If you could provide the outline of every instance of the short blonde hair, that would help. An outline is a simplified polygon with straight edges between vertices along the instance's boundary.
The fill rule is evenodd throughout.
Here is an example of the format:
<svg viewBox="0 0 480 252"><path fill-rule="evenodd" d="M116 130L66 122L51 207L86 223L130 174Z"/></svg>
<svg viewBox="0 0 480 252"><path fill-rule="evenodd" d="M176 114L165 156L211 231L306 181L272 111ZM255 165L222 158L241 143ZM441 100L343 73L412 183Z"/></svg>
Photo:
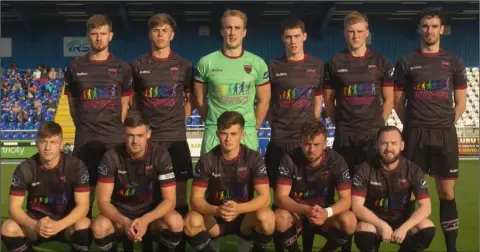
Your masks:
<svg viewBox="0 0 480 252"><path fill-rule="evenodd" d="M367 16L357 11L353 11L346 16L344 20L344 26L345 28L349 26L350 25L362 22L365 22L367 25L367 30L368 28L368 20Z"/></svg>
<svg viewBox="0 0 480 252"><path fill-rule="evenodd" d="M226 10L223 15L221 19L221 27L223 27L223 23L225 18L233 16L234 17L238 17L242 20L244 24L244 27L246 30L247 26L247 17L245 13L239 10Z"/></svg>

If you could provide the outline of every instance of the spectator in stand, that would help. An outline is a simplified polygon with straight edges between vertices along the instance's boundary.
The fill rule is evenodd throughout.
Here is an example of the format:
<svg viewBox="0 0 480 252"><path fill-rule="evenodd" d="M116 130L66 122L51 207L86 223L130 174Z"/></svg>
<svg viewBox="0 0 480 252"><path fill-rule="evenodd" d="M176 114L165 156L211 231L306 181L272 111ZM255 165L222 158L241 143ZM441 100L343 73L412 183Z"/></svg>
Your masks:
<svg viewBox="0 0 480 252"><path fill-rule="evenodd" d="M56 109L56 102L51 98L49 98L47 107L47 111L55 111Z"/></svg>
<svg viewBox="0 0 480 252"><path fill-rule="evenodd" d="M45 81L48 80L48 73L46 68L42 68L44 69L41 69L41 75L40 79Z"/></svg>
<svg viewBox="0 0 480 252"><path fill-rule="evenodd" d="M36 94L37 87L32 83L30 83L27 90L27 99L29 100L34 99L34 98Z"/></svg>
<svg viewBox="0 0 480 252"><path fill-rule="evenodd" d="M3 86L2 89L1 97L4 98L4 97L8 97L8 90L9 92L8 87Z"/></svg>
<svg viewBox="0 0 480 252"><path fill-rule="evenodd" d="M17 78L14 78L14 86L13 86L15 91L16 90L17 90L21 87L22 87L21 83L20 82Z"/></svg>
<svg viewBox="0 0 480 252"><path fill-rule="evenodd" d="M52 93L55 87L53 83L52 84L51 80L48 80L45 84L45 90L47 95L48 93L48 95Z"/></svg>
<svg viewBox="0 0 480 252"><path fill-rule="evenodd" d="M25 100L26 96L26 92L23 88L23 87L20 86L17 90L16 94L17 100Z"/></svg>
<svg viewBox="0 0 480 252"><path fill-rule="evenodd" d="M49 80L53 80L57 78L56 77L57 74L54 67L51 67L49 72L48 74L48 78Z"/></svg>
<svg viewBox="0 0 480 252"><path fill-rule="evenodd" d="M18 122L22 122L27 121L28 117L28 116L27 112L23 109L22 108L18 111L17 116L17 120Z"/></svg>
<svg viewBox="0 0 480 252"><path fill-rule="evenodd" d="M4 86L2 87L7 87L8 89L9 85L9 82L6 80L4 80L2 85Z"/></svg>
<svg viewBox="0 0 480 252"><path fill-rule="evenodd" d="M62 69L60 68L58 68L57 73L57 79L63 79L64 78L64 74Z"/></svg>
<svg viewBox="0 0 480 252"><path fill-rule="evenodd" d="M34 117L35 121L42 121L43 115L41 108L42 107L36 107L35 109L35 113Z"/></svg>
<svg viewBox="0 0 480 252"><path fill-rule="evenodd" d="M42 67L38 66L33 73L33 80L37 80L41 78L41 68Z"/></svg>
<svg viewBox="0 0 480 252"><path fill-rule="evenodd" d="M21 107L20 108L19 103L18 101L14 101L14 106L13 104L12 110L16 113L18 113L20 111Z"/></svg>
<svg viewBox="0 0 480 252"><path fill-rule="evenodd" d="M5 100L5 102L3 104L2 109L2 113L7 113L11 110L12 106L9 100Z"/></svg>
<svg viewBox="0 0 480 252"><path fill-rule="evenodd" d="M33 75L33 74L30 68L29 67L26 71L25 75L24 75L26 80L28 81L32 79Z"/></svg>
<svg viewBox="0 0 480 252"><path fill-rule="evenodd" d="M10 109L9 116L8 120L10 121L8 122L16 122L17 116L14 110L12 109L14 108Z"/></svg>
<svg viewBox="0 0 480 252"><path fill-rule="evenodd" d="M7 78L11 78L12 70L11 68L8 68L6 74Z"/></svg>

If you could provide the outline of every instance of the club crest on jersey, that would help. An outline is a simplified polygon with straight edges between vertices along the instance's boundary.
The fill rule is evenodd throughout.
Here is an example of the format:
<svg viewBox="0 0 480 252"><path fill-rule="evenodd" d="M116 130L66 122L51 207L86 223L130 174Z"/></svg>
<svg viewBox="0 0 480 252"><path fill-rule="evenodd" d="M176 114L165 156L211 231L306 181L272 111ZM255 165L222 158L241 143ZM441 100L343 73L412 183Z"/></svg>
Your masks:
<svg viewBox="0 0 480 252"><path fill-rule="evenodd" d="M399 182L401 186L401 187L405 189L407 187L407 183L406 179L400 179Z"/></svg>
<svg viewBox="0 0 480 252"><path fill-rule="evenodd" d="M145 165L145 174L148 175L152 174L153 169L153 165Z"/></svg>
<svg viewBox="0 0 480 252"><path fill-rule="evenodd" d="M117 76L117 69L113 68L109 68L108 71L111 77L114 78Z"/></svg>
<svg viewBox="0 0 480 252"><path fill-rule="evenodd" d="M316 73L316 69L307 69L307 74L310 79L313 79L314 78Z"/></svg>
<svg viewBox="0 0 480 252"><path fill-rule="evenodd" d="M242 179L245 179L246 177L247 172L247 168L245 167L239 167L237 171L238 177Z"/></svg>
<svg viewBox="0 0 480 252"><path fill-rule="evenodd" d="M171 66L170 71L172 75L173 76L177 76L178 75L179 67L172 67Z"/></svg>
<svg viewBox="0 0 480 252"><path fill-rule="evenodd" d="M377 69L376 65L368 65L368 70L371 74L375 74Z"/></svg>
<svg viewBox="0 0 480 252"><path fill-rule="evenodd" d="M451 65L450 62L444 61L441 62L443 68L448 71L452 70L451 69Z"/></svg>
<svg viewBox="0 0 480 252"><path fill-rule="evenodd" d="M252 65L244 65L244 69L247 74L250 74L252 70Z"/></svg>
<svg viewBox="0 0 480 252"><path fill-rule="evenodd" d="M324 171L320 173L321 179L325 179L328 178L329 172L328 171Z"/></svg>

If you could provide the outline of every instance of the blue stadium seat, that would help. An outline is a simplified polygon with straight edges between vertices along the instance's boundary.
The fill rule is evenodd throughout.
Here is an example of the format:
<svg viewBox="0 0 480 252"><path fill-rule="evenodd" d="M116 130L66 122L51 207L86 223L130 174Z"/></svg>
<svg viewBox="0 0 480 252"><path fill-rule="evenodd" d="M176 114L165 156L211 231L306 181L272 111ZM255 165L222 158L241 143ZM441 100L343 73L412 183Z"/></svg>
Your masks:
<svg viewBox="0 0 480 252"><path fill-rule="evenodd" d="M5 139L12 139L13 137L13 132L5 132Z"/></svg>
<svg viewBox="0 0 480 252"><path fill-rule="evenodd" d="M24 129L27 130L33 130L33 125L31 123L27 122L24 126Z"/></svg>
<svg viewBox="0 0 480 252"><path fill-rule="evenodd" d="M12 130L16 129L16 123L14 122L10 122L8 126L9 131L10 130Z"/></svg>
<svg viewBox="0 0 480 252"><path fill-rule="evenodd" d="M326 132L328 132L328 137L334 137L335 133L336 132L332 129L330 129Z"/></svg>
<svg viewBox="0 0 480 252"><path fill-rule="evenodd" d="M36 123L35 121L34 128L37 129L41 126L41 122L37 121Z"/></svg>
<svg viewBox="0 0 480 252"><path fill-rule="evenodd" d="M30 134L26 133L23 133L21 139L24 140L29 140L30 138Z"/></svg>
<svg viewBox="0 0 480 252"><path fill-rule="evenodd" d="M36 140L37 138L37 133L35 132L36 133L31 133L30 136L31 141L32 140Z"/></svg>
<svg viewBox="0 0 480 252"><path fill-rule="evenodd" d="M21 138L21 133L17 132L15 132L12 137L12 140L20 140Z"/></svg>
<svg viewBox="0 0 480 252"><path fill-rule="evenodd" d="M19 122L17 125L17 129L23 129L24 127L24 123L23 122Z"/></svg>

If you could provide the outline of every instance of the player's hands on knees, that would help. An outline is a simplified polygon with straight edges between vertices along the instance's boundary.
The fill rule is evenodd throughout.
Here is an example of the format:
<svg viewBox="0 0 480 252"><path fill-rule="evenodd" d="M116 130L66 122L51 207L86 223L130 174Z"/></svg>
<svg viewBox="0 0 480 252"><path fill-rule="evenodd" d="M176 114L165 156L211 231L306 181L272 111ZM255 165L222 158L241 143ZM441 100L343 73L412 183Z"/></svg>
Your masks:
<svg viewBox="0 0 480 252"><path fill-rule="evenodd" d="M134 241L136 234L136 233L132 225L131 225L133 221L129 219L125 219L123 223L122 222L122 227L124 231L124 234L132 241Z"/></svg>
<svg viewBox="0 0 480 252"><path fill-rule="evenodd" d="M386 223L382 223L384 224L379 228L380 234L382 238L382 241L389 244L392 239L392 235L393 231L391 227Z"/></svg>
<svg viewBox="0 0 480 252"><path fill-rule="evenodd" d="M149 225L145 220L141 218L137 218L136 220L135 218L131 224L131 227L128 229L133 229L134 233L135 233L134 238L134 242L141 242L143 237L145 234L148 228L148 224Z"/></svg>
<svg viewBox="0 0 480 252"><path fill-rule="evenodd" d="M404 238L405 239L407 232L408 231L401 227L399 227L393 232L391 240L392 240L392 242L400 244L403 243Z"/></svg>
<svg viewBox="0 0 480 252"><path fill-rule="evenodd" d="M223 203L220 207L220 214L221 218L225 220L226 222L230 222L234 220L239 214L237 211L236 206L237 208L237 203L234 201L229 200Z"/></svg>

